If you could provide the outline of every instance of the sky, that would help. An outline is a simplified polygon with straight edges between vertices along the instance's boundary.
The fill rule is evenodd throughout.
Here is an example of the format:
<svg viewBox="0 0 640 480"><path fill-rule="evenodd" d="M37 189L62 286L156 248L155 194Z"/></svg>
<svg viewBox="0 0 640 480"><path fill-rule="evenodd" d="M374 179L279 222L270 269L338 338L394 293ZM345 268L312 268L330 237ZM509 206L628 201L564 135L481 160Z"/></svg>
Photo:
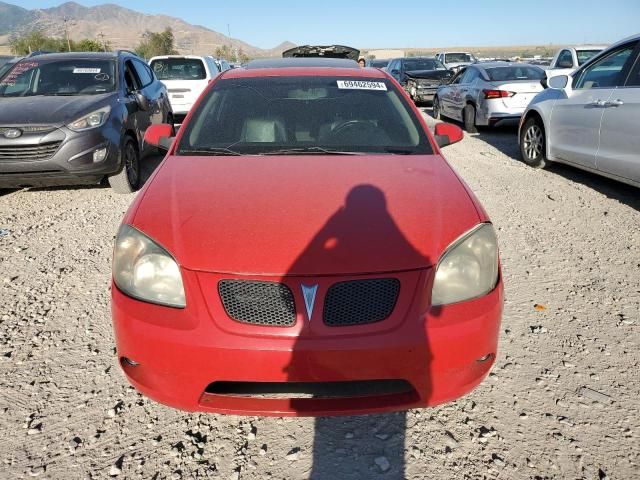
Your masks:
<svg viewBox="0 0 640 480"><path fill-rule="evenodd" d="M432 48L448 46L493 46L592 43L609 43L640 32L640 0L538 0L532 1L510 0L443 0L381 1L309 0L278 2L271 0L188 0L160 2L156 0L121 1L117 0L79 0L80 5L91 6L106 3L113 3L148 14L162 14L179 17L190 23L197 24L234 37L261 48L271 48L286 40L299 44L345 44L360 48ZM27 8L47 8L59 5L62 1L38 0L3 0Z"/></svg>

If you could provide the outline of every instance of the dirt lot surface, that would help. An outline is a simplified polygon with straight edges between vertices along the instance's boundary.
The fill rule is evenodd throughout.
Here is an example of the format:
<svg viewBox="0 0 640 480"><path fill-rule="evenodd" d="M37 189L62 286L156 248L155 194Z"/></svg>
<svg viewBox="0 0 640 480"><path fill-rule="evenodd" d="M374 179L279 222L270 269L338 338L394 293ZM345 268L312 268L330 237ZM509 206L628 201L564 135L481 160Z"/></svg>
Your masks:
<svg viewBox="0 0 640 480"><path fill-rule="evenodd" d="M112 241L121 218L133 197L115 195L107 188L38 189L16 191L0 195L0 257L0 478L220 478L224 479L515 478L621 479L638 477L640 469L640 190L557 165L546 171L533 170L519 162L514 130L482 132L446 149L446 156L483 202L498 230L504 268L506 299L497 363L482 386L457 402L432 409L362 417L305 419L246 418L182 413L149 401L130 388L116 364L109 306L109 284Z"/></svg>

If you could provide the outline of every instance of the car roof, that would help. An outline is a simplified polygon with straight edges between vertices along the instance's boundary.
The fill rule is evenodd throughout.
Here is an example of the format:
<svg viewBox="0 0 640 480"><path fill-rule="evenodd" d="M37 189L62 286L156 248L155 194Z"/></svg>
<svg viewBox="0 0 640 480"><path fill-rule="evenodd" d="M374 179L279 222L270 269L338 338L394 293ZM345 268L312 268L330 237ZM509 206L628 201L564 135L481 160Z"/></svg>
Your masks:
<svg viewBox="0 0 640 480"><path fill-rule="evenodd" d="M474 67L482 69L492 68L509 67L516 67L520 66L535 67L540 68L539 66L528 63L522 62L516 62L492 61L494 62L489 62L475 63L468 66L470 67Z"/></svg>
<svg viewBox="0 0 640 480"><path fill-rule="evenodd" d="M351 60L341 61L338 66L330 66L333 62L321 62L323 65L318 64L318 58L300 58L296 59L284 59L289 61L274 63L268 66L235 68L222 73L220 78L226 79L239 78L304 76L352 77L371 78L378 78L383 79L388 78L387 74L378 69L369 67L362 68L356 62ZM342 60L340 59L324 59L327 60ZM250 65L256 61L248 63ZM306 60L313 61L308 63ZM282 64L277 67L278 63Z"/></svg>
<svg viewBox="0 0 640 480"><path fill-rule="evenodd" d="M37 60L44 59L112 59L116 58L119 52L62 52L58 53L49 53L37 55ZM132 56L136 56L132 53L124 52L125 53Z"/></svg>
<svg viewBox="0 0 640 480"><path fill-rule="evenodd" d="M251 69L276 68L292 68L309 67L332 68L360 68L358 64L355 60L335 58L307 57L286 57L288 58L268 59L261 59L250 61L246 68Z"/></svg>
<svg viewBox="0 0 640 480"><path fill-rule="evenodd" d="M212 56L208 55L190 55L186 54L188 55L160 55L152 57L149 61L160 59L181 58L191 58L196 59L213 58Z"/></svg>
<svg viewBox="0 0 640 480"><path fill-rule="evenodd" d="M563 49L573 49L577 51L584 50L591 50L598 49L603 50L608 47L604 45L581 45L577 46L569 46L561 48Z"/></svg>

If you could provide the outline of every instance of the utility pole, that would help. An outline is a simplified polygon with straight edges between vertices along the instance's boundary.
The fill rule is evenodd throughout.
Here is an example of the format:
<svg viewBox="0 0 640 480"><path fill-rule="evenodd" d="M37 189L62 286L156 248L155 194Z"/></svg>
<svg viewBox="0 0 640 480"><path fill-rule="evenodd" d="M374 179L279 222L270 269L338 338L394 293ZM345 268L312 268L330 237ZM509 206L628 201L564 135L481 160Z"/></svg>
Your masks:
<svg viewBox="0 0 640 480"><path fill-rule="evenodd" d="M103 51L106 52L106 43L104 40L105 35L101 32L99 33L98 33L99 43L101 43L103 48Z"/></svg>
<svg viewBox="0 0 640 480"><path fill-rule="evenodd" d="M69 34L68 27L69 18L65 16L63 19L64 26L66 39L67 41L68 50L70 53L71 49Z"/></svg>

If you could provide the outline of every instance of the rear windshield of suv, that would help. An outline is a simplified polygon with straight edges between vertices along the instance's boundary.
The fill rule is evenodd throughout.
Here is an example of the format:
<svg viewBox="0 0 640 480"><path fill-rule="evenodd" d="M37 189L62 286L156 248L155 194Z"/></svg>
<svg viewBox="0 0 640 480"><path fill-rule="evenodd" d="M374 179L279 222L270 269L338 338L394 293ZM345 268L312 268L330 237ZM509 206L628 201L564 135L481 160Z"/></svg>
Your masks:
<svg viewBox="0 0 640 480"><path fill-rule="evenodd" d="M206 71L203 63L200 59L194 58L168 58L166 59L154 59L150 64L156 76L160 80L201 80L206 79Z"/></svg>
<svg viewBox="0 0 640 480"><path fill-rule="evenodd" d="M446 67L439 61L435 59L405 59L404 62L405 71L431 70L446 70Z"/></svg>
<svg viewBox="0 0 640 480"><path fill-rule="evenodd" d="M263 77L219 80L212 88L194 112L191 120L186 126L177 151L179 155L196 155L350 153L431 154L432 150L429 140L413 111L392 83L383 78L358 78L340 77L292 76L288 77Z"/></svg>
<svg viewBox="0 0 640 480"><path fill-rule="evenodd" d="M578 65L582 65L588 60L594 56L602 51L603 50L597 49L595 50L577 50L576 52L578 61Z"/></svg>
<svg viewBox="0 0 640 480"><path fill-rule="evenodd" d="M465 53L446 53L445 56L445 63L472 63L476 60L472 55Z"/></svg>
<svg viewBox="0 0 640 480"><path fill-rule="evenodd" d="M532 66L507 66L505 67L488 68L486 71L490 81L506 81L529 80L542 80L545 76L544 70L538 67Z"/></svg>
<svg viewBox="0 0 640 480"><path fill-rule="evenodd" d="M20 97L40 95L47 96L71 96L104 94L115 90L115 61L106 59L48 59L28 58L17 63L0 79L0 97Z"/></svg>

